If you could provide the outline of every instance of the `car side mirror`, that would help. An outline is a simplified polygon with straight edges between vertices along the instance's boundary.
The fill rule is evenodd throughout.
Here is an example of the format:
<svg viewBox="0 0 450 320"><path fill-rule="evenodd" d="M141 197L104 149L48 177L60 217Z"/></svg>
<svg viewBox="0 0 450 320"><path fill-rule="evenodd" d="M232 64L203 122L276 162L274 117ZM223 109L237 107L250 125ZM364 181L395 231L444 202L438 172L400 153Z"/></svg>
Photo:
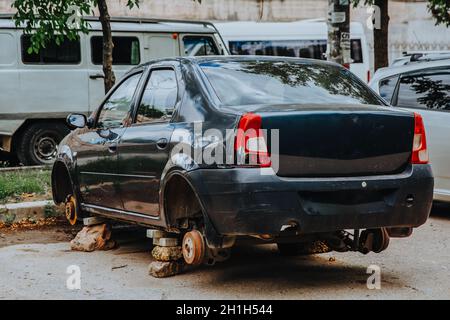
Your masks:
<svg viewBox="0 0 450 320"><path fill-rule="evenodd" d="M82 128L86 126L87 124L87 120L85 115L83 114L71 114L67 117L66 121L69 127L73 129L78 128Z"/></svg>

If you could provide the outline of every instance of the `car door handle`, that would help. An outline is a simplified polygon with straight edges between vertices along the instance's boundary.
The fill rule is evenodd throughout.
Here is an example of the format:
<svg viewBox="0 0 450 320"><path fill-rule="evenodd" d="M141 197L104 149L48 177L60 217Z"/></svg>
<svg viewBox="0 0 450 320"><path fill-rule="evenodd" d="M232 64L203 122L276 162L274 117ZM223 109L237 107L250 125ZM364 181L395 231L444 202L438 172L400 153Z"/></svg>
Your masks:
<svg viewBox="0 0 450 320"><path fill-rule="evenodd" d="M166 138L163 138L159 139L156 143L156 145L159 150L163 150L167 148L168 144L168 140Z"/></svg>
<svg viewBox="0 0 450 320"><path fill-rule="evenodd" d="M104 78L104 75L99 73L97 74L93 74L89 75L90 80L91 79L95 79L93 80L98 79Z"/></svg>
<svg viewBox="0 0 450 320"><path fill-rule="evenodd" d="M116 153L117 151L117 144L114 143L114 144L109 145L108 149L110 153Z"/></svg>

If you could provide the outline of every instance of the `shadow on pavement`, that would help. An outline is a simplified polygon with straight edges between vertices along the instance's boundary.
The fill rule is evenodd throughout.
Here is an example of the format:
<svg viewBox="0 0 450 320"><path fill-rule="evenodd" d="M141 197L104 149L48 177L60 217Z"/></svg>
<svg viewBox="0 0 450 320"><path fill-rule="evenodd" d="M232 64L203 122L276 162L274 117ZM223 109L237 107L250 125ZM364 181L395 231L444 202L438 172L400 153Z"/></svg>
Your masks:
<svg viewBox="0 0 450 320"><path fill-rule="evenodd" d="M209 284L235 285L242 282L263 285L260 290L287 290L316 287L333 287L340 288L357 285L365 289L367 279L366 266L339 261L339 254L331 254L290 257L283 257L277 251L275 245L264 245L260 246L242 246L234 248L231 259L226 262L211 267L204 267L189 272L202 273L214 273L214 282ZM401 286L396 276L386 272L383 279L391 283L395 281L397 285ZM337 259L330 259L331 255Z"/></svg>
<svg viewBox="0 0 450 320"><path fill-rule="evenodd" d="M433 217L438 217L443 218L450 219L450 203L434 201L433 204L432 210L430 216Z"/></svg>
<svg viewBox="0 0 450 320"><path fill-rule="evenodd" d="M210 288L215 290L219 287L230 287L239 286L241 290L248 291L256 288L281 295L284 290L296 290L316 288L328 288L333 287L337 290L344 290L351 287L356 287L362 290L366 290L367 272L367 267L374 257L368 255L364 262L349 262L350 255L362 256L358 253L348 253L341 257L341 253L332 253L306 256L288 257L280 256L274 243L265 245L242 245L234 247L230 260L211 266L202 266L198 268L187 268L183 274L177 276L174 280L189 281L195 281L195 285L204 289ZM144 261L151 261L152 240L146 237L146 228L131 226L120 226L113 229L114 238L119 244L119 248L111 251L111 254L120 256L130 254L130 258L136 254L140 257L142 253L149 256ZM400 276L391 271L384 270L383 274L382 283L397 287L403 287L404 284Z"/></svg>

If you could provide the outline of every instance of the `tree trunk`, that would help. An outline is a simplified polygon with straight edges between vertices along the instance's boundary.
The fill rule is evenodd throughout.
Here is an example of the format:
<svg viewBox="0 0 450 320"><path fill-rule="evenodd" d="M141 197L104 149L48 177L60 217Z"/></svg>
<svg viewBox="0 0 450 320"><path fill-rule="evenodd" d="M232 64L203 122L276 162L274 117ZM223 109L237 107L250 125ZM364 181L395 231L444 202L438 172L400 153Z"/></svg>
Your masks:
<svg viewBox="0 0 450 320"><path fill-rule="evenodd" d="M113 61L113 50L114 46L112 38L112 34L110 22L110 17L107 5L106 0L98 0L99 18L102 26L103 38L103 66L104 78L105 94L114 86L116 78L114 73L112 69Z"/></svg>
<svg viewBox="0 0 450 320"><path fill-rule="evenodd" d="M327 59L345 66L348 67L351 61L350 48L350 6L349 1L341 0L328 0L329 4L328 17L328 34L327 55Z"/></svg>
<svg viewBox="0 0 450 320"><path fill-rule="evenodd" d="M389 66L388 55L388 29L389 25L388 4L388 0L375 0L374 5L379 7L380 13L380 28L375 27L373 32L374 36L374 67L375 71L380 68Z"/></svg>

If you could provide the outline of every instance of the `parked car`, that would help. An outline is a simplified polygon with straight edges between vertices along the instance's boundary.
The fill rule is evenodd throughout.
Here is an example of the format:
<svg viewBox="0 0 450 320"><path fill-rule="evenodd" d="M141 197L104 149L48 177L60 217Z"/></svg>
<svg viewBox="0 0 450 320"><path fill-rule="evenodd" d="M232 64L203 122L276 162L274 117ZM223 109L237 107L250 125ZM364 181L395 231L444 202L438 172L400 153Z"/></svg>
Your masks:
<svg viewBox="0 0 450 320"><path fill-rule="evenodd" d="M215 23L231 53L235 55L252 55L283 56L307 58L326 60L327 41L328 29L326 21L318 19L290 22L262 22L242 21ZM352 22L350 27L351 39L351 57L353 61L350 65L350 70L364 81L370 82L370 70L369 51L364 29L361 23L356 22Z"/></svg>
<svg viewBox="0 0 450 320"><path fill-rule="evenodd" d="M85 18L90 21L91 29L88 35L81 34L79 40L73 41L65 40L60 46L50 44L38 54L29 54L27 50L30 45L30 36L23 34L22 26L16 27L10 15L0 16L0 102L0 150L16 155L24 165L46 164L54 162L58 143L70 131L65 123L66 116L72 112L88 114L96 108L104 96L104 87L102 65L102 37L101 26L97 18ZM127 18L112 18L113 41L115 46L113 56L113 69L118 79L132 67L155 58L190 55L213 55L227 54L227 49L213 25L207 22L159 20Z"/></svg>
<svg viewBox="0 0 450 320"><path fill-rule="evenodd" d="M433 179L427 156L425 132L420 115L387 107L383 100L347 69L332 63L297 58L228 56L224 57L188 57L154 61L134 68L114 87L97 110L87 120L84 114L73 114L68 117L68 124L78 128L62 141L52 173L54 203L66 203L68 220L73 224L82 215L99 215L168 231L183 240L183 253L187 264L199 264L207 257L216 256L216 250L227 250L239 239L250 237L266 243L276 242L283 253L295 253L303 244L321 240L332 250L344 251L379 252L387 248L389 236L404 237L426 221L430 211L433 188Z"/></svg>
<svg viewBox="0 0 450 320"><path fill-rule="evenodd" d="M423 118L428 136L427 142L430 155L430 162L433 168L435 179L434 199L449 202L450 198L450 85L450 58L444 59L445 55L423 55L418 59L414 59L403 65L380 69L375 75L370 86L395 108L403 108L419 113Z"/></svg>
<svg viewBox="0 0 450 320"><path fill-rule="evenodd" d="M393 62L389 65L392 66L404 65L418 62L430 61L443 60L450 59L450 51L430 51L426 52L416 51L411 52L404 52L403 55L393 60Z"/></svg>

